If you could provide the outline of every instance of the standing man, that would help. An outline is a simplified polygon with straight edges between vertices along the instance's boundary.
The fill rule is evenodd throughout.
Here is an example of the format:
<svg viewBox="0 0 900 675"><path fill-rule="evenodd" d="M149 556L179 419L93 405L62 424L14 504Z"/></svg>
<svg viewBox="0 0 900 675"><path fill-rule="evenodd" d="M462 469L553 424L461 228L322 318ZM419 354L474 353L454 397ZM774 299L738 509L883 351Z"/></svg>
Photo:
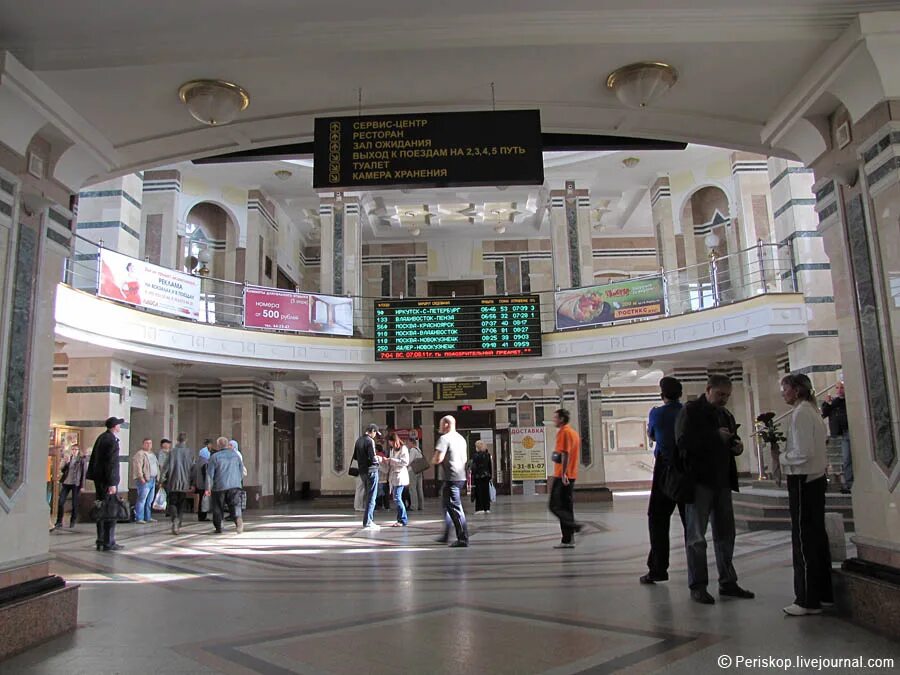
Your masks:
<svg viewBox="0 0 900 675"><path fill-rule="evenodd" d="M191 480L193 453L185 444L186 434L181 431L177 437L177 443L168 454L168 472L166 478L166 483L168 506L168 513L171 519L172 535L178 535L182 524L184 500L191 487Z"/></svg>
<svg viewBox="0 0 900 675"><path fill-rule="evenodd" d="M132 459L132 473L137 494L135 508L135 523L151 523L151 508L155 493L155 480L158 473L158 464L152 450L152 439L144 438L141 449L136 452ZM155 464L156 471L152 470Z"/></svg>
<svg viewBox="0 0 900 675"><path fill-rule="evenodd" d="M419 447L418 434L414 429L410 434L408 447L410 455L410 478L411 508L419 511L423 510L424 504L424 492L423 488L424 478L424 474L429 464L422 462L415 464L417 459L421 460L425 457ZM415 471L418 466L420 471Z"/></svg>
<svg viewBox="0 0 900 675"><path fill-rule="evenodd" d="M101 434L95 441L90 458L86 477L90 480L94 481L97 499L102 500L106 499L108 495L115 495L120 478L119 469L119 439L120 425L126 421L122 418L110 417L105 422L106 431ZM115 520L102 520L97 520L97 534L96 547L98 551L114 551L125 548L115 542Z"/></svg>
<svg viewBox="0 0 900 675"><path fill-rule="evenodd" d="M243 522L240 501L240 495L242 483L242 462L239 455L232 448L228 439L224 437L219 437L216 442L217 449L210 459L207 466L207 484L206 495L212 497L213 522L216 533L222 533L222 525L223 515L226 508L235 521L237 534L241 534L243 530Z"/></svg>
<svg viewBox="0 0 900 675"><path fill-rule="evenodd" d="M211 452L210 447L213 442L209 439L205 439L203 447L198 451L198 456L192 468L191 475L191 482L198 495L198 503L197 508L198 522L207 520L207 515L210 509L208 502L210 501L209 495L205 494L208 480L207 475L208 462L211 456Z"/></svg>
<svg viewBox="0 0 900 675"><path fill-rule="evenodd" d="M64 509L69 493L72 493L72 509L68 528L73 528L77 519L77 514L79 502L79 496L85 480L86 464L79 446L76 444L71 447L71 453L61 468L61 485L55 529L61 528L64 514Z"/></svg>
<svg viewBox="0 0 900 675"><path fill-rule="evenodd" d="M168 467L172 443L168 438L160 439L159 448L155 454L157 459L159 473L157 481L158 486L168 488L166 484L168 481Z"/></svg>
<svg viewBox="0 0 900 675"><path fill-rule="evenodd" d="M567 549L574 548L574 534L583 528L574 518L574 488L577 477L579 462L580 440L578 433L570 426L570 412L565 409L558 409L554 414L553 421L558 430L553 458L554 466L554 478L552 483L549 504L549 510L559 519L562 538L561 543L553 547L559 549Z"/></svg>
<svg viewBox="0 0 900 675"><path fill-rule="evenodd" d="M354 455L359 468L359 479L363 482L365 489L363 524L363 529L376 530L381 529L374 521L374 513L376 500L378 495L379 467L381 459L376 455L375 438L380 434L377 424L369 424L364 434L357 439L354 448Z"/></svg>
<svg viewBox="0 0 900 675"><path fill-rule="evenodd" d="M822 416L828 420L830 436L840 440L842 452L842 484L841 493L847 494L851 492L853 481L853 470L845 392L843 382L838 382L835 388L835 397L827 395L821 407Z"/></svg>
<svg viewBox="0 0 900 675"><path fill-rule="evenodd" d="M709 376L705 394L684 406L676 421L676 443L686 472L694 486L693 501L686 504L686 546L689 585L692 599L700 604L714 604L715 600L707 591L708 580L706 531L711 518L713 525L713 536L719 580L719 595L748 599L755 597L753 593L738 586L733 561L735 538L735 526L731 491L738 491L737 471L735 457L743 452L743 446L737 434L737 425L732 415L725 407L732 392L732 383L727 376L717 374Z"/></svg>
<svg viewBox="0 0 900 675"><path fill-rule="evenodd" d="M466 520L461 498L461 492L466 483L467 445L465 438L456 432L456 419L449 415L442 418L440 422L441 436L436 445L432 460L432 465L440 465L442 469L443 487L442 500L445 524L444 533L437 541L443 543L448 543L451 525L455 528L457 540L450 547L467 547L469 539Z"/></svg>
<svg viewBox="0 0 900 675"><path fill-rule="evenodd" d="M670 523L672 514L677 505L683 529L685 522L685 507L683 503L677 503L663 492L663 483L668 469L674 463L675 453L675 430L676 420L682 408L680 400L683 392L682 384L675 377L663 377L659 383L663 405L653 408L650 412L648 424L648 436L655 444L654 452L655 458L651 491L648 507L648 519L650 550L647 561L648 573L640 577L640 583L647 584L668 580L669 553L670 547Z"/></svg>

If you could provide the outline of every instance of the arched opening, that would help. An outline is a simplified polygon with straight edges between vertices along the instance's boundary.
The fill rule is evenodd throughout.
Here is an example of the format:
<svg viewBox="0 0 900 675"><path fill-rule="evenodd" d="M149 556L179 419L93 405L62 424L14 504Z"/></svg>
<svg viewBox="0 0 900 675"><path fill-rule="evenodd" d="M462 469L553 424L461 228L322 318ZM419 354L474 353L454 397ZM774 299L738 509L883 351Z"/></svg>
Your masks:
<svg viewBox="0 0 900 675"><path fill-rule="evenodd" d="M687 198L682 209L681 220L685 241L685 249L689 283L690 307L695 310L712 306L718 302L733 299L729 255L738 251L740 247L735 229L731 227L732 222L728 196L723 189L716 186L705 186L698 189Z"/></svg>

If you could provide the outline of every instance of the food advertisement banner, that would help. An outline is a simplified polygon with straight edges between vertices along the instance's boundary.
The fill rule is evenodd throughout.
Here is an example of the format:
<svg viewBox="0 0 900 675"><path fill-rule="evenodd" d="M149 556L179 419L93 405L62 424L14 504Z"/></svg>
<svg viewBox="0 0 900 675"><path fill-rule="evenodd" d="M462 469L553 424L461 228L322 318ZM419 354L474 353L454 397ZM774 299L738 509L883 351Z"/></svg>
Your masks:
<svg viewBox="0 0 900 675"><path fill-rule="evenodd" d="M352 298L316 294L300 293L261 287L246 287L244 293L244 326L264 329L349 336L353 335L353 305Z"/></svg>
<svg viewBox="0 0 900 675"><path fill-rule="evenodd" d="M512 480L544 480L546 476L545 431L543 427L517 427L509 429L511 450L511 464Z"/></svg>
<svg viewBox="0 0 900 675"><path fill-rule="evenodd" d="M657 316L665 313L663 278L658 276L555 292L556 324L559 330L592 326L624 320Z"/></svg>
<svg viewBox="0 0 900 675"><path fill-rule="evenodd" d="M100 265L99 296L173 315L193 319L199 319L201 307L201 278L175 271L105 249L100 249Z"/></svg>

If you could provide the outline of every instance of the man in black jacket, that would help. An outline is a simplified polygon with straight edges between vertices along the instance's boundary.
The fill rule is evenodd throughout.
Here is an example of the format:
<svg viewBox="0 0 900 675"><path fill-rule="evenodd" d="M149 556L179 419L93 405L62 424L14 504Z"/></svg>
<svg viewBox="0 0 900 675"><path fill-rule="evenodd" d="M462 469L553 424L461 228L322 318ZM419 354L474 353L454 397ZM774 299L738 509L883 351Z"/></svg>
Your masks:
<svg viewBox="0 0 900 675"><path fill-rule="evenodd" d="M378 468L380 460L375 451L375 437L379 435L378 425L369 423L364 434L357 439L354 448L354 455L359 468L359 478L364 482L366 491L365 495L363 525L364 529L381 529L374 521L374 512L378 489Z"/></svg>
<svg viewBox="0 0 900 675"><path fill-rule="evenodd" d="M725 407L732 393L732 382L725 375L710 375L705 394L685 405L676 421L676 444L684 470L693 486L693 498L688 500L685 511L686 525L685 536L689 583L692 600L702 604L714 604L715 600L707 591L708 577L706 550L706 529L711 519L719 582L719 595L750 599L754 597L753 593L738 586L737 575L732 563L735 543L735 525L731 491L738 492L737 471L735 457L743 452L734 418Z"/></svg>
<svg viewBox="0 0 900 675"><path fill-rule="evenodd" d="M842 485L841 492L848 495L851 491L853 482L853 471L845 393L843 382L838 382L835 388L835 396L827 396L821 406L822 416L828 420L829 430L829 435L833 438L840 440L842 451Z"/></svg>
<svg viewBox="0 0 900 675"><path fill-rule="evenodd" d="M107 496L116 494L120 478L119 469L119 438L120 426L125 420L120 418L110 417L105 421L106 431L99 435L93 446L86 477L94 481L97 500L104 500ZM115 542L115 521L100 519L97 523L97 534L96 547L98 551L115 551L124 548Z"/></svg>

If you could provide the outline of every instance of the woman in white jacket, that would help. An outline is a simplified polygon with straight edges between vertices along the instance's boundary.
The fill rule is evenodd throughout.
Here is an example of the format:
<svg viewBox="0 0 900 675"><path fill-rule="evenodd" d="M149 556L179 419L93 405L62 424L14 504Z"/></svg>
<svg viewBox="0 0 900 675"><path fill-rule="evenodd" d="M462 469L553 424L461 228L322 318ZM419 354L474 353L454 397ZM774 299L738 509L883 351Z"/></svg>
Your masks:
<svg viewBox="0 0 900 675"><path fill-rule="evenodd" d="M784 377L781 382L782 398L793 407L786 430L786 439L780 462L787 480L791 518L795 600L782 611L790 616L821 614L823 606L833 606L829 543L825 527L825 504L827 455L825 426L815 402L815 397L810 379L805 374L793 373Z"/></svg>
<svg viewBox="0 0 900 675"><path fill-rule="evenodd" d="M409 486L409 478L408 467L410 460L409 451L395 431L388 435L388 443L390 451L389 461L389 482L392 495L397 508L397 522L393 523L393 527L406 526L408 521L407 512L402 498L404 487Z"/></svg>

